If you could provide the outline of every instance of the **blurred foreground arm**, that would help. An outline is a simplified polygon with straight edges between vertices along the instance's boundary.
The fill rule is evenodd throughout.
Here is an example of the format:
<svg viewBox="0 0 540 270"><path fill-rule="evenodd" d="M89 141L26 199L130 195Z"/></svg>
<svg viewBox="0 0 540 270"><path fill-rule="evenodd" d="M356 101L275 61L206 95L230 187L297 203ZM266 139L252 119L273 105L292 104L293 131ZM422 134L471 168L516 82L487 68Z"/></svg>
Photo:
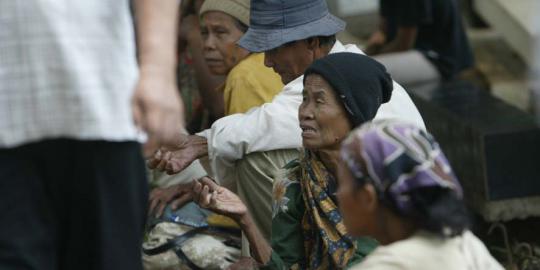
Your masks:
<svg viewBox="0 0 540 270"><path fill-rule="evenodd" d="M149 135L148 140L144 147L145 155L153 153L158 146L171 144L175 142L175 137L184 125L184 118L183 105L176 84L175 73L176 59L175 55L176 45L176 29L178 14L177 1L167 0L136 0L135 5L137 31L138 57L140 69L139 79L132 102L135 124Z"/></svg>

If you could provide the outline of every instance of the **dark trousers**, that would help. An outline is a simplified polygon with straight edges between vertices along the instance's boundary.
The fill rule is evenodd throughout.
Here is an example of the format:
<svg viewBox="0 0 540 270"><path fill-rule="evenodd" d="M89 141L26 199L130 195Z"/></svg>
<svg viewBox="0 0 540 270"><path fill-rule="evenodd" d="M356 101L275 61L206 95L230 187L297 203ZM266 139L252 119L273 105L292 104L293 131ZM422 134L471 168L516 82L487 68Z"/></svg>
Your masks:
<svg viewBox="0 0 540 270"><path fill-rule="evenodd" d="M44 141L10 149L0 149L0 270L42 269L44 270L119 269L142 270L141 257L141 246L146 215L148 190L145 171L139 144L134 142L83 141L61 139Z"/></svg>

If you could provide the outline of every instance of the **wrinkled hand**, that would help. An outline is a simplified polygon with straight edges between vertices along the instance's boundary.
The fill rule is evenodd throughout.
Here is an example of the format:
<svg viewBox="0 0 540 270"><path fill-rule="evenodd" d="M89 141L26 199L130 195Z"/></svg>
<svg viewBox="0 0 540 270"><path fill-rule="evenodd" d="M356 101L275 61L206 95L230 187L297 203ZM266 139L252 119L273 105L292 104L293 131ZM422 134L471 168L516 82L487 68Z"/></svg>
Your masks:
<svg viewBox="0 0 540 270"><path fill-rule="evenodd" d="M225 188L220 186L207 177L203 177L194 183L193 190L193 201L200 205L202 207L223 215L230 217L235 220L238 221L248 213L247 207L245 205L239 197L231 191Z"/></svg>
<svg viewBox="0 0 540 270"><path fill-rule="evenodd" d="M170 175L178 173L186 168L194 161L198 158L201 151L200 147L207 147L204 145L196 144L192 141L193 136L183 135L177 135L175 146L171 147L163 147L156 151L153 157L148 162L148 166L150 169L154 169L165 172Z"/></svg>
<svg viewBox="0 0 540 270"><path fill-rule="evenodd" d="M134 121L138 128L146 132L148 136L148 140L144 146L144 152L145 156L151 155L161 145L167 146L176 142L175 138L179 130L182 130L184 125L184 114L182 101L180 97L175 83L174 76L168 75L165 71L157 69L141 69L140 76L132 101L132 106Z"/></svg>
<svg viewBox="0 0 540 270"><path fill-rule="evenodd" d="M157 218L161 216L166 206L170 203L172 211L180 208L193 199L192 194L193 182L188 184L184 184L174 185L167 188L156 188L151 191L149 198L149 215L153 214Z"/></svg>

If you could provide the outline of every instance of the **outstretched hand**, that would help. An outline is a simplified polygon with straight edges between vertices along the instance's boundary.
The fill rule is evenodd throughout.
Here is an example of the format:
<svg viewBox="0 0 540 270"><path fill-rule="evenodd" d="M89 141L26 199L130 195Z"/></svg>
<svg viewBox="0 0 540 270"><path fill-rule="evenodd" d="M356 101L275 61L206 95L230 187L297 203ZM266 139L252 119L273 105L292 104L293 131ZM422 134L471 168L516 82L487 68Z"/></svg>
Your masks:
<svg viewBox="0 0 540 270"><path fill-rule="evenodd" d="M178 134L177 137L175 146L171 147L163 147L157 150L152 158L148 162L148 166L150 169L154 169L165 172L170 175L179 173L190 165L194 161L207 151L206 139L198 136L182 135Z"/></svg>
<svg viewBox="0 0 540 270"><path fill-rule="evenodd" d="M241 227L249 242L253 257L256 262L248 260L242 261L233 265L228 269L251 269L252 264L266 264L270 259L272 252L271 246L264 238L252 219L246 206L238 196L231 191L225 188L220 186L207 177L204 177L194 182L193 189L193 200L201 206L215 212L229 217L236 221Z"/></svg>
<svg viewBox="0 0 540 270"><path fill-rule="evenodd" d="M235 220L238 221L248 213L247 208L240 198L233 192L217 184L207 177L204 177L194 183L193 190L193 200L202 207L223 215L230 217Z"/></svg>

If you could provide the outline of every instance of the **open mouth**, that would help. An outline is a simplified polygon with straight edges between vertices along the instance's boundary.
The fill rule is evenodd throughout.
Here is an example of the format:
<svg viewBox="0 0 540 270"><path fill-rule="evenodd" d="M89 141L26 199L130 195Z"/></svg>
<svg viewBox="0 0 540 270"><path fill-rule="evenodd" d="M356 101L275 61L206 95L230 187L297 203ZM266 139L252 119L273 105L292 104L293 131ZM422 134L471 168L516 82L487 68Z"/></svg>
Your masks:
<svg viewBox="0 0 540 270"><path fill-rule="evenodd" d="M304 125L300 126L303 135L308 135L313 134L317 132L317 130L313 128L308 126L302 126Z"/></svg>

